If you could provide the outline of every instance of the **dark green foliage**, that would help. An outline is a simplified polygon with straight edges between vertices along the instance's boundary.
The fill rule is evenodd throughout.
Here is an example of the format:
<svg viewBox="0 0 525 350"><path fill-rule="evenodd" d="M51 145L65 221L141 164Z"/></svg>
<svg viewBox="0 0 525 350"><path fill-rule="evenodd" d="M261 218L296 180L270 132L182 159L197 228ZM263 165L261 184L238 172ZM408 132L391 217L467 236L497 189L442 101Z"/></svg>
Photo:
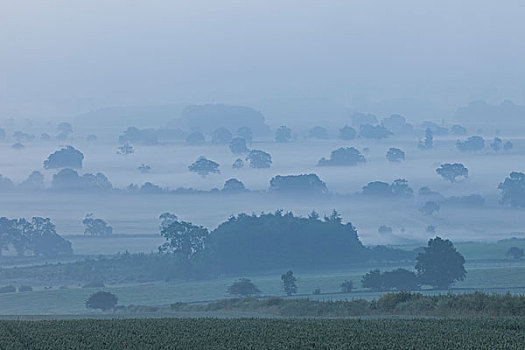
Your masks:
<svg viewBox="0 0 525 350"><path fill-rule="evenodd" d="M285 126L281 126L276 130L275 137L275 141L279 143L288 143L291 139L292 138L291 129Z"/></svg>
<svg viewBox="0 0 525 350"><path fill-rule="evenodd" d="M82 163L84 156L81 152L71 146L66 147L61 149L48 156L47 160L44 161L44 168L47 169L70 168L82 168Z"/></svg>
<svg viewBox="0 0 525 350"><path fill-rule="evenodd" d="M341 147L341 148L331 152L330 159L322 158L318 161L318 166L353 166L367 162L365 158L357 149L353 147L345 148Z"/></svg>
<svg viewBox="0 0 525 350"><path fill-rule="evenodd" d="M295 216L291 213L284 214L279 211L272 214L251 215L243 214L231 218L217 227L210 235L209 249L206 255L215 261L212 265L225 273L231 273L299 266L308 267L338 265L360 261L369 257L369 252L358 239L356 230L350 223L342 224L339 218L321 220L317 217L304 218Z"/></svg>
<svg viewBox="0 0 525 350"><path fill-rule="evenodd" d="M297 293L297 284L296 286L297 278L292 274L294 273L290 270L281 276L281 280L283 281L283 288L286 295L290 296Z"/></svg>
<svg viewBox="0 0 525 350"><path fill-rule="evenodd" d="M382 281L383 289L386 290L411 291L419 289L419 284L418 279L415 273L405 269L399 268L392 271L383 272L381 277Z"/></svg>
<svg viewBox="0 0 525 350"><path fill-rule="evenodd" d="M284 193L309 194L324 194L328 192L326 185L316 174L303 174L301 175L294 175L282 176L278 175L272 178L270 182L270 191Z"/></svg>
<svg viewBox="0 0 525 350"><path fill-rule="evenodd" d="M511 247L507 252L507 256L511 256L513 258L518 260L522 258L524 255L524 250L520 248L516 247Z"/></svg>
<svg viewBox="0 0 525 350"><path fill-rule="evenodd" d="M259 150L251 150L246 158L246 161L248 161L251 168L268 168L270 167L272 163L271 156L269 153Z"/></svg>
<svg viewBox="0 0 525 350"><path fill-rule="evenodd" d="M90 296L86 302L86 307L92 309L99 309L105 311L112 309L117 305L118 299L114 294L107 292L102 291L94 293Z"/></svg>
<svg viewBox="0 0 525 350"><path fill-rule="evenodd" d="M228 286L227 292L232 295L238 295L247 296L257 294L261 292L250 279L244 278L240 278L239 280L235 282L229 287Z"/></svg>
<svg viewBox="0 0 525 350"><path fill-rule="evenodd" d="M400 162L404 160L405 160L405 154L401 149L397 148L389 148L386 155L387 160L391 162Z"/></svg>
<svg viewBox="0 0 525 350"><path fill-rule="evenodd" d="M504 205L509 205L513 207L525 207L525 174L521 172L511 172L509 176L505 179L503 183L500 183L498 187L502 192L502 197L500 203Z"/></svg>
<svg viewBox="0 0 525 350"><path fill-rule="evenodd" d="M36 349L84 349L88 350L123 349L136 350L140 349L215 350L249 349L270 350L309 349L314 350L340 349L355 350L368 349L372 350L387 349L395 350L408 349L440 350L445 349L504 349L509 350L522 349L525 342L525 322L521 319L390 319L227 319L206 318L188 319L166 318L160 319L98 320L91 319L59 321L0 321L0 347L12 350L28 349L27 343Z"/></svg>
<svg viewBox="0 0 525 350"><path fill-rule="evenodd" d="M202 156L197 160L189 166L188 167L189 171L194 172L204 177L211 173L220 173L219 166L219 164L206 158Z"/></svg>
<svg viewBox="0 0 525 350"><path fill-rule="evenodd" d="M456 163L452 164L451 163L442 164L437 170L436 168L436 173L440 175L442 178L451 182L455 182L457 177L461 177L468 178L468 169L464 165L460 163Z"/></svg>
<svg viewBox="0 0 525 350"><path fill-rule="evenodd" d="M340 285L341 289L341 292L344 293L348 293L352 292L353 288L354 288L353 283L352 281L345 281Z"/></svg>
<svg viewBox="0 0 525 350"><path fill-rule="evenodd" d="M209 233L207 229L201 226L194 225L188 222L180 221L175 221L167 226L161 228L161 235L167 240L159 247L159 251L166 253L173 253L181 257L183 261L188 262L192 260L197 256L205 249L206 243L209 237Z"/></svg>
<svg viewBox="0 0 525 350"><path fill-rule="evenodd" d="M465 140L466 141L457 140L456 145L457 149L461 151L477 151L483 149L485 146L485 142L483 138L479 136L472 136Z"/></svg>
<svg viewBox="0 0 525 350"><path fill-rule="evenodd" d="M442 239L437 237L428 241L428 245L424 248L424 252L418 254L416 268L421 283L433 286L442 289L448 289L454 282L464 280L466 273L464 266L465 260L463 256L456 250L451 241Z"/></svg>

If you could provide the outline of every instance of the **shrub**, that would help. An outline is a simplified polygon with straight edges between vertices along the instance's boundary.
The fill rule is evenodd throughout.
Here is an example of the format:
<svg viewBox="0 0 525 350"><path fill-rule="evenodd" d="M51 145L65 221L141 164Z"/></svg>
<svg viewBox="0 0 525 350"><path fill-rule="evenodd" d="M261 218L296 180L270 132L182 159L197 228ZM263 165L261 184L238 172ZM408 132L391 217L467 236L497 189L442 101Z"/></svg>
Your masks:
<svg viewBox="0 0 525 350"><path fill-rule="evenodd" d="M117 305L118 299L114 294L107 292L100 291L102 292L97 292L91 295L86 302L86 307L93 309L99 309L103 311L113 309Z"/></svg>

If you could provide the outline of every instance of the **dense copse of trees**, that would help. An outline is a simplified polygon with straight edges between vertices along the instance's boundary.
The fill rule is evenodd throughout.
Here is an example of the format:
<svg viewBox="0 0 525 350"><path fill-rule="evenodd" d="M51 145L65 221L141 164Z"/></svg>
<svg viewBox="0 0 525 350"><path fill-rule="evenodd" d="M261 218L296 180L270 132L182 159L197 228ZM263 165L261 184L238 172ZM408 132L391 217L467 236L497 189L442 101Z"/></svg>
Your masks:
<svg viewBox="0 0 525 350"><path fill-rule="evenodd" d="M503 182L499 184L498 188L502 193L500 203L504 205L509 205L512 207L525 207L525 174L521 172L511 172L509 176Z"/></svg>
<svg viewBox="0 0 525 350"><path fill-rule="evenodd" d="M380 196L387 197L392 196L401 197L405 197L405 198L413 196L413 189L408 185L408 181L405 179L396 179L391 184L385 183L387 182L375 181L371 182L362 188L362 194L372 196Z"/></svg>
<svg viewBox="0 0 525 350"><path fill-rule="evenodd" d="M157 132L153 129L139 129L135 127L128 127L118 139L119 143L124 144L129 143L127 144L150 145L154 145L158 144L158 139Z"/></svg>
<svg viewBox="0 0 525 350"><path fill-rule="evenodd" d="M103 220L99 218L95 218L92 213L86 215L86 216L82 222L85 226L84 235L88 235L94 237L105 237L113 235L113 228L109 225Z"/></svg>
<svg viewBox="0 0 525 350"><path fill-rule="evenodd" d="M56 233L55 225L48 218L34 217L29 221L23 218L19 219L9 219L3 216L0 220L0 256L3 250L14 249L19 257L29 253L36 256L53 257L64 254L69 255L73 253L71 243Z"/></svg>
<svg viewBox="0 0 525 350"><path fill-rule="evenodd" d="M392 271L382 272L377 269L369 272L364 275L361 281L362 287L377 291L388 291L392 290L405 291L410 291L419 289L421 285L427 285L441 289L447 289L455 282L464 280L466 273L464 266L465 261L463 257L454 247L451 241L437 237L428 241L427 247L424 247L422 252L419 253L416 259L415 269L417 273L404 269L396 269Z"/></svg>
<svg viewBox="0 0 525 350"><path fill-rule="evenodd" d="M386 155L387 160L391 162L400 162L404 160L405 160L405 152L398 148L389 148Z"/></svg>
<svg viewBox="0 0 525 350"><path fill-rule="evenodd" d="M513 146L512 142L508 141L507 140L504 144L502 139L498 137L495 137L492 143L490 143L490 146L493 151L498 152L501 150L508 151L512 149L514 147Z"/></svg>
<svg viewBox="0 0 525 350"><path fill-rule="evenodd" d="M322 158L318 161L318 166L352 166L357 165L361 163L365 163L366 161L365 157L354 147L344 148L342 147L338 149L331 152L330 159Z"/></svg>
<svg viewBox="0 0 525 350"><path fill-rule="evenodd" d="M48 156L47 160L44 161L44 168L49 169L70 168L77 169L82 168L82 163L84 156L80 151L71 146L68 146L55 152Z"/></svg>
<svg viewBox="0 0 525 350"><path fill-rule="evenodd" d="M316 174L304 174L300 175L294 175L282 176L278 175L272 178L270 182L270 191L275 192L284 193L307 194L324 194L328 192L326 185Z"/></svg>
<svg viewBox="0 0 525 350"><path fill-rule="evenodd" d="M289 143L292 137L292 133L291 129L286 126L281 126L276 130L275 137L275 141L279 143Z"/></svg>
<svg viewBox="0 0 525 350"><path fill-rule="evenodd" d="M194 172L204 177L211 173L220 173L219 166L219 164L206 158L202 156L197 160L189 166L188 167L189 171Z"/></svg>
<svg viewBox="0 0 525 350"><path fill-rule="evenodd" d="M66 168L61 170L53 176L51 188L52 190L61 191L98 191L96 192L110 191L113 187L111 183L105 175L101 173L93 174L87 173L81 176L74 170Z"/></svg>
<svg viewBox="0 0 525 350"><path fill-rule="evenodd" d="M468 140L461 141L463 140L457 140L456 145L457 149L460 151L477 151L482 150L485 146L485 140L480 136L472 136L467 139Z"/></svg>
<svg viewBox="0 0 525 350"><path fill-rule="evenodd" d="M436 169L436 173L446 180L451 182L455 182L458 177L468 178L468 170L463 164L459 163L446 163L441 165Z"/></svg>
<svg viewBox="0 0 525 350"><path fill-rule="evenodd" d="M339 138L343 140L352 140L356 138L357 134L356 130L353 128L349 126L344 126L343 128L339 130Z"/></svg>
<svg viewBox="0 0 525 350"><path fill-rule="evenodd" d="M271 156L269 153L259 150L251 150L246 158L246 160L251 168L268 168L271 166L272 162Z"/></svg>
<svg viewBox="0 0 525 350"><path fill-rule="evenodd" d="M364 138L379 139L386 138L392 135L392 131L391 133L386 127L379 125L375 125L365 124L360 126L360 131L359 135Z"/></svg>

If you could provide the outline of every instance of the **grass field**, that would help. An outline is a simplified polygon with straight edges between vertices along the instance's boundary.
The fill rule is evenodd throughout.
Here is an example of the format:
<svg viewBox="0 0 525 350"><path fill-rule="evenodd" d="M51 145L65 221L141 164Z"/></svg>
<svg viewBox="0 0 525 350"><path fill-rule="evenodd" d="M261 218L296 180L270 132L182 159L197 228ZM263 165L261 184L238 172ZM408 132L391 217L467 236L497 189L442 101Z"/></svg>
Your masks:
<svg viewBox="0 0 525 350"><path fill-rule="evenodd" d="M132 319L128 320L87 320L65 321L0 321L0 347L13 350L24 349L212 349L274 349L422 349L522 349L525 341L525 320L521 319L346 319L320 319L316 320L300 319Z"/></svg>

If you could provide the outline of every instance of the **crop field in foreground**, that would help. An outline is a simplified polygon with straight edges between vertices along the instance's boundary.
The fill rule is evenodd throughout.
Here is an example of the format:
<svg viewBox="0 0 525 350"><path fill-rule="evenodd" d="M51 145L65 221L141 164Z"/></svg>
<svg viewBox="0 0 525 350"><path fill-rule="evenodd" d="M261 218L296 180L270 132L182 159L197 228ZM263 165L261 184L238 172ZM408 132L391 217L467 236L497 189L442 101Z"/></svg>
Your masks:
<svg viewBox="0 0 525 350"><path fill-rule="evenodd" d="M432 349L522 349L525 341L525 319L513 318L473 319L264 319L144 319L110 320L28 321L0 321L0 348L7 349L227 349Z"/></svg>

